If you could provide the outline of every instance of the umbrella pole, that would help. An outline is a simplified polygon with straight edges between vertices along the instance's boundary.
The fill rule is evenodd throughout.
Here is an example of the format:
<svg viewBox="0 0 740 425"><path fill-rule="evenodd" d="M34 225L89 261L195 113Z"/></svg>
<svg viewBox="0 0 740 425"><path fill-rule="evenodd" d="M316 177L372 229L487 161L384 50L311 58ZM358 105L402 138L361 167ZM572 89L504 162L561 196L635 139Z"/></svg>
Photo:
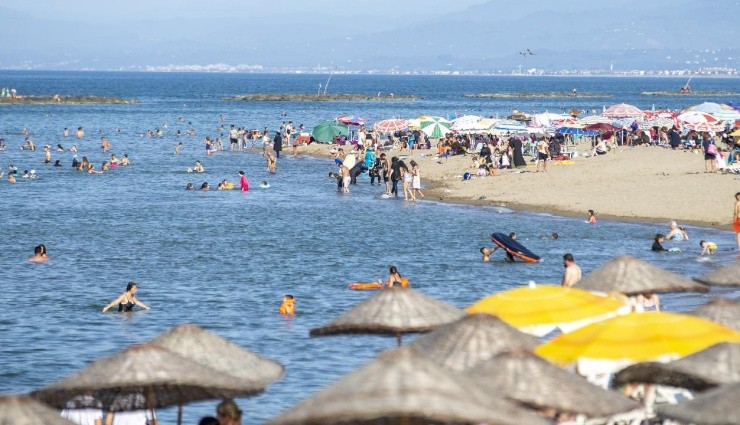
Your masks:
<svg viewBox="0 0 740 425"><path fill-rule="evenodd" d="M399 332L396 333L396 339L397 345L399 348L402 344L401 339L401 333Z"/></svg>
<svg viewBox="0 0 740 425"><path fill-rule="evenodd" d="M178 405L177 418L177 425L181 425L182 421L182 417L183 411L182 403L181 401Z"/></svg>

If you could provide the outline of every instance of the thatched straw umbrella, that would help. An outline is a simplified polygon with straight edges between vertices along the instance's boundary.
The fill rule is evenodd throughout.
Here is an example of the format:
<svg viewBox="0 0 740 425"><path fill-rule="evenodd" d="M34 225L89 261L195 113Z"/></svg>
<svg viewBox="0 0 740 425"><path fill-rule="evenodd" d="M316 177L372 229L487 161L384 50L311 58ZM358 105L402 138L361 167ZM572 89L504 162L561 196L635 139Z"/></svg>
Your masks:
<svg viewBox="0 0 740 425"><path fill-rule="evenodd" d="M271 383L282 378L284 374L284 368L280 363L257 355L215 334L195 325L189 324L182 324L158 336L152 342L201 365L265 387ZM181 423L182 411L182 403L178 407L178 423Z"/></svg>
<svg viewBox="0 0 740 425"><path fill-rule="evenodd" d="M658 415L665 418L674 419L686 424L705 425L735 425L740 423L740 382L716 388L706 392L691 400L682 402L675 405L662 405L655 407Z"/></svg>
<svg viewBox="0 0 740 425"><path fill-rule="evenodd" d="M694 279L707 285L726 286L740 286L740 261L735 261L734 263Z"/></svg>
<svg viewBox="0 0 740 425"><path fill-rule="evenodd" d="M492 425L525 424L540 425L548 422L508 401L485 394L473 383L406 348L402 348L381 354L377 359L344 377L270 421L269 425L375 423L396 424L434 424L438 423L461 424L485 423Z"/></svg>
<svg viewBox="0 0 740 425"><path fill-rule="evenodd" d="M113 356L95 361L82 370L60 381L32 393L32 397L59 408L65 407L67 401L78 395L91 392L93 397L101 401L104 408L111 410L133 410L152 409L185 403L193 401L251 395L263 391L266 384L244 380L203 366L157 345L151 343L132 347Z"/></svg>
<svg viewBox="0 0 740 425"><path fill-rule="evenodd" d="M280 363L257 355L217 335L195 325L185 324L176 327L160 335L150 342L161 346L203 366L249 381L266 385L282 378L285 369Z"/></svg>
<svg viewBox="0 0 740 425"><path fill-rule="evenodd" d="M691 314L696 315L721 324L730 328L740 331L740 302L727 299L715 299L695 310Z"/></svg>
<svg viewBox="0 0 740 425"><path fill-rule="evenodd" d="M740 382L740 343L720 343L707 349L678 360L668 363L662 363L652 362L635 364L624 369L616 375L614 381L617 386L630 383L652 383L701 391L720 385Z"/></svg>
<svg viewBox="0 0 740 425"><path fill-rule="evenodd" d="M656 293L692 291L699 292L706 292L710 289L705 285L694 282L650 264L633 256L619 256L593 271L576 284L578 288L590 291L596 291L605 293L618 292L629 295Z"/></svg>
<svg viewBox="0 0 740 425"><path fill-rule="evenodd" d="M453 322L464 315L463 311L453 306L425 295L410 288L392 287L380 291L344 313L324 326L310 331L310 336L317 336L350 333L369 333L392 334L396 335L398 345L401 346L401 333L427 332L447 323Z"/></svg>
<svg viewBox="0 0 740 425"><path fill-rule="evenodd" d="M5 425L74 425L74 423L65 419L60 416L59 412L27 396L6 395L0 397L0 424Z"/></svg>
<svg viewBox="0 0 740 425"><path fill-rule="evenodd" d="M487 314L469 314L454 322L444 325L433 331L416 339L407 346L443 366L456 371L462 371L489 359L504 351L517 350L533 350L539 344L537 339L518 330L497 317Z"/></svg>
<svg viewBox="0 0 740 425"><path fill-rule="evenodd" d="M638 404L618 393L606 390L592 384L582 377L566 371L526 351L502 353L464 372L489 394L497 394L524 404L541 408L551 408L564 413L583 414L590 417L603 417L625 412L638 408Z"/></svg>

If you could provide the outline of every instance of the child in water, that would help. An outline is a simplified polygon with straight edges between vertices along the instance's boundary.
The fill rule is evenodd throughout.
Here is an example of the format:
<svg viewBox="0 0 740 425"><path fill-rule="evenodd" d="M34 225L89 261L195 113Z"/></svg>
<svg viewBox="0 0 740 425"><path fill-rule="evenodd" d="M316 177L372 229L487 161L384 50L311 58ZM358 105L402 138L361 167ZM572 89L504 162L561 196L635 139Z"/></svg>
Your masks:
<svg viewBox="0 0 740 425"><path fill-rule="evenodd" d="M716 243L708 241L700 240L699 245L702 249L701 255L712 255L717 249L718 248Z"/></svg>
<svg viewBox="0 0 740 425"><path fill-rule="evenodd" d="M279 313L282 315L293 316L295 313L295 300L293 296L288 294L283 297L282 303L279 309Z"/></svg>

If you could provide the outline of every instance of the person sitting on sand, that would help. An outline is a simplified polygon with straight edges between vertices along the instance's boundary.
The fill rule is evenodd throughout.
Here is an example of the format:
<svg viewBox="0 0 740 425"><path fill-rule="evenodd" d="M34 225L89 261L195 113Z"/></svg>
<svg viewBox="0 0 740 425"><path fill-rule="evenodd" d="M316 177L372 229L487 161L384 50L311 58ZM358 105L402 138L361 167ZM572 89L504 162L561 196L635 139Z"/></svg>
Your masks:
<svg viewBox="0 0 740 425"><path fill-rule="evenodd" d="M600 138L599 137L598 142L592 151L591 154L592 157L598 155L605 155L607 152L607 148L605 140L604 140Z"/></svg>
<svg viewBox="0 0 740 425"><path fill-rule="evenodd" d="M668 233L665 236L666 239L679 241L683 240L687 240L689 239L685 228L677 226L677 224L675 221L671 221L669 225L670 229Z"/></svg>
<svg viewBox="0 0 740 425"><path fill-rule="evenodd" d="M718 248L717 244L713 242L709 241L702 240L699 242L699 246L703 249L700 255L713 255L714 253Z"/></svg>
<svg viewBox="0 0 740 425"><path fill-rule="evenodd" d="M43 245L39 245L34 248L34 254L27 259L29 260L27 261L36 263L45 262L49 260L48 254L47 256L45 252L45 248Z"/></svg>
<svg viewBox="0 0 740 425"><path fill-rule="evenodd" d="M283 315L293 316L295 313L295 300L293 296L289 294L286 294L283 299L279 311L280 314Z"/></svg>
<svg viewBox="0 0 740 425"><path fill-rule="evenodd" d="M118 304L118 312L129 312L133 311L134 304L146 310L150 310L150 308L136 298L136 294L138 290L138 284L132 281L127 284L125 292L105 306L101 312L105 312L114 306Z"/></svg>

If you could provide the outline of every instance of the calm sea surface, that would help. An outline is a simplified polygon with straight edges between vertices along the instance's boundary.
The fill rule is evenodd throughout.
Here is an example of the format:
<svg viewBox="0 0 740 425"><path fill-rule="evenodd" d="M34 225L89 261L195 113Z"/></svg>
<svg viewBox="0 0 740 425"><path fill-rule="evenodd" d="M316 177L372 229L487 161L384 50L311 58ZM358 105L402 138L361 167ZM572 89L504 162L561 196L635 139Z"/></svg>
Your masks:
<svg viewBox="0 0 740 425"><path fill-rule="evenodd" d="M739 98L712 99L638 96L641 91L675 90L683 79L333 76L329 92L416 94L416 101L331 103L222 102L222 96L255 92L314 92L327 76L30 72L0 72L0 86L14 87L22 94L89 94L138 98L140 103L128 105L0 106L0 134L11 148L0 154L0 168L36 169L38 180L0 181L0 234L5 244L0 259L0 393L25 393L71 374L93 360L145 341L178 324L195 323L286 366L286 377L258 397L238 401L246 413L246 424L263 422L395 344L394 337L363 335L309 338L308 330L323 324L370 295L345 289L349 282L385 278L389 265L396 265L424 293L463 307L490 293L534 281L558 283L562 275L561 254L571 251L586 274L618 254L630 254L685 276L697 276L734 261L733 233L709 228L688 227L692 240L681 244L684 253L661 255L650 252L651 237L668 226L601 220L597 226L585 225L584 220L487 208L379 199L380 190L362 179L350 196L340 196L326 174L335 168L329 159L281 158L277 175L267 175L261 154L222 152L206 158L201 137L218 135L219 115L223 114L227 125L276 128L285 120L311 125L340 114L357 114L373 120L397 116L481 114L505 115L515 108L527 111L600 108L623 101L648 110L651 106L679 108L707 100L726 102ZM71 168L72 153L52 153L65 167L44 166L42 145L76 145L96 166L109 157L99 149L100 133L110 137L113 154L128 154L133 164L98 176L78 173ZM516 231L524 244L544 258L540 265L506 264L498 257L489 264L481 264L478 249L493 231ZM462 98L465 93L537 91L569 91L576 86L580 92L611 93L610 99L480 100ZM99 313L103 306L120 294L129 280L140 282L139 298L153 309L128 316ZM185 184L237 179L237 170L246 170L254 190L248 192L184 192ZM737 297L739 291L715 290L709 295L666 295L661 298L669 311L688 311L714 296ZM695 79L692 84L696 90L740 91L740 79ZM195 423L200 416L213 414L214 401L186 406L184 423ZM285 293L296 296L298 314L292 319L281 318L276 311ZM714 240L721 248L710 261L699 261L698 239ZM39 242L47 245L52 260L44 265L25 261ZM62 138L61 129L84 126L88 135L83 141ZM38 146L36 153L20 152L25 127ZM165 138L145 139L142 133L166 124ZM198 176L185 171L199 158L207 172ZM176 130L197 129L198 137L174 137ZM174 409L159 412L163 422L174 423ZM539 237L556 231L562 236L556 242ZM178 140L185 144L180 156L172 154ZM272 187L263 191L255 186L266 179Z"/></svg>

